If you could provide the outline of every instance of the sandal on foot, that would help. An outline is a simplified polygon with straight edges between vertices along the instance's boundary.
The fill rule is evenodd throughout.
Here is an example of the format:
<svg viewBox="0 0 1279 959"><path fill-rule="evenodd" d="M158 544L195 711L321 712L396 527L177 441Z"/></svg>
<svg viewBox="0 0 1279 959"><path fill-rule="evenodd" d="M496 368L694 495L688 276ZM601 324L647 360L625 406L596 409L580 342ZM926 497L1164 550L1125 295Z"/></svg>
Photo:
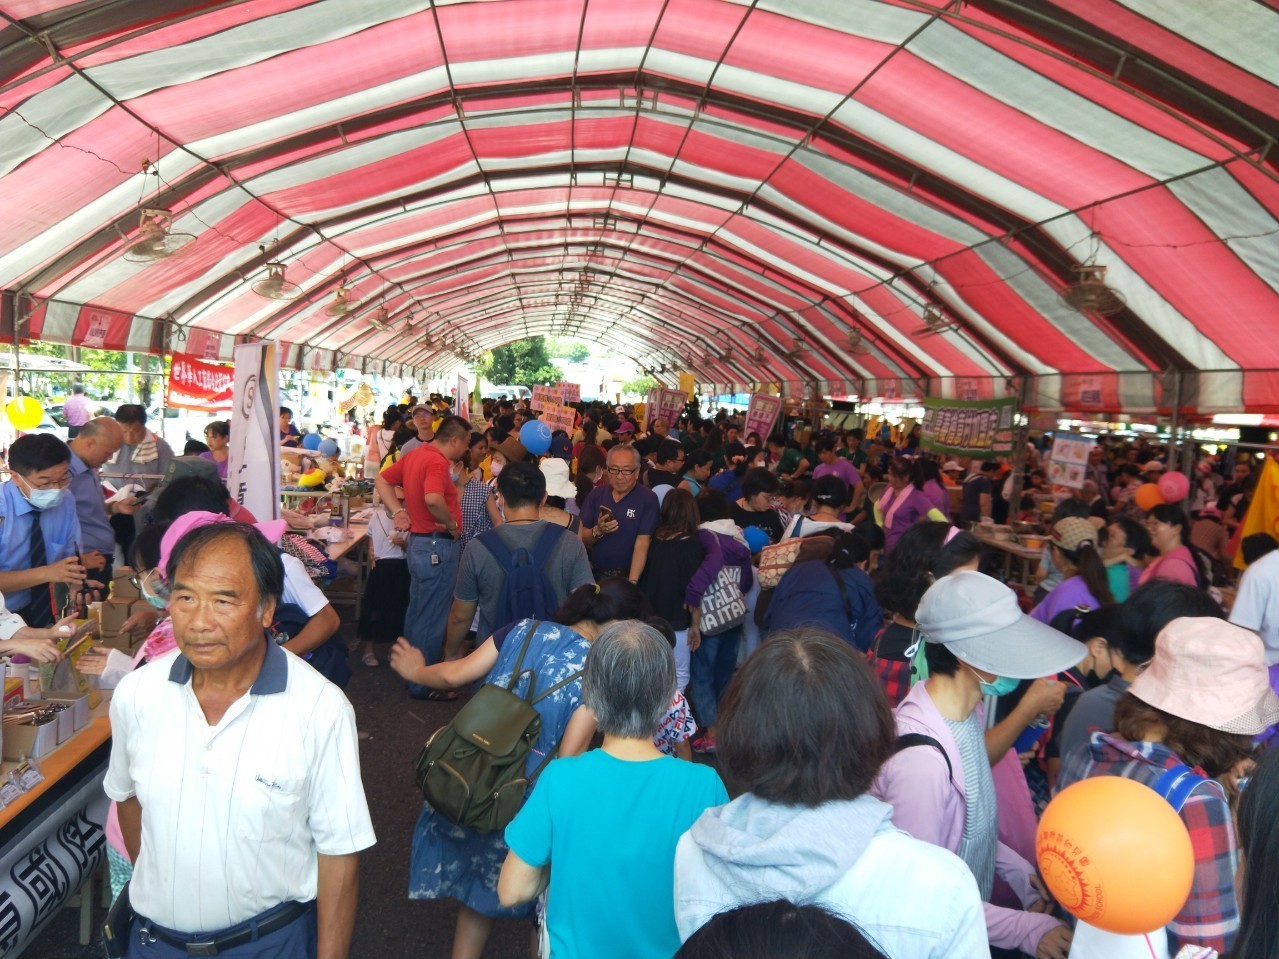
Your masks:
<svg viewBox="0 0 1279 959"><path fill-rule="evenodd" d="M410 692L410 696L415 699L428 701L441 702L450 702L458 699L458 694L454 691L448 691L432 689L427 689L420 692Z"/></svg>

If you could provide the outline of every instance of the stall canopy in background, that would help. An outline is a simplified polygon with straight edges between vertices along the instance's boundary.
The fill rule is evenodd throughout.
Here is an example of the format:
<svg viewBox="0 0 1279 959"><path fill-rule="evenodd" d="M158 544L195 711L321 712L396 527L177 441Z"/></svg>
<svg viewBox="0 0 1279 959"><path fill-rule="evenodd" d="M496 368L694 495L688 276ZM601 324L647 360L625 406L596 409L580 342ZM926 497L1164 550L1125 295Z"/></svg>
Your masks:
<svg viewBox="0 0 1279 959"><path fill-rule="evenodd" d="M1061 390L1125 401L1125 388L1157 403L1168 373L1195 372L1194 399L1202 408L1279 409L1279 228L1279 11L1260 0L896 0L508 0L504 1L286 0L201 4L172 0L0 0L0 278L3 330L22 338L228 359L240 339L275 339L284 367L449 373L466 358L531 334L574 336L606 343L673 387L684 369L704 383L803 382L833 390L938 381L933 393L992 400L1007 395L1009 377L1031 374ZM1092 277L1106 290L1071 287Z"/></svg>

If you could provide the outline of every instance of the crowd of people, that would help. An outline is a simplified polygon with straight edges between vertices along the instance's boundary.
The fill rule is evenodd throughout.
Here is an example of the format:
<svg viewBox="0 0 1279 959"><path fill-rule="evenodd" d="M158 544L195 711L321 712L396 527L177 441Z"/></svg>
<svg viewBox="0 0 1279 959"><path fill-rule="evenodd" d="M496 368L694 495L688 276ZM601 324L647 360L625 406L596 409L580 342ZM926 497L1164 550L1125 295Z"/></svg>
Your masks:
<svg viewBox="0 0 1279 959"><path fill-rule="evenodd" d="M1135 491L1166 468L1155 445L1105 440L1094 446L1080 490L1052 490L1032 450L1018 503L1006 462L944 459L922 449L917 431L806 430L748 436L730 411L643 422L627 406L584 405L573 433L524 429L538 417L522 402L485 402L483 423L470 423L438 396L389 408L364 442L364 470L375 478L371 571L357 637L364 666L391 665L412 698L460 702L448 734L492 746L476 689L503 689L520 705L526 749L514 762L516 798L482 820L426 786L409 859L409 897L458 901L453 959L479 959L495 919L539 917L543 957L833 956L1066 958L1073 924L1036 869L1036 821L1052 798L1079 779L1118 775L1160 791L1165 771L1185 765L1194 779L1174 805L1193 842L1193 889L1165 931L1173 951L1247 959L1279 957L1279 759L1268 748L1279 720L1279 542L1238 536L1263 459L1198 460L1185 502L1141 507ZM8 648L53 660L60 623L47 583L78 589L123 557L154 612L133 625L150 635L135 658L100 649L81 662L112 687L112 886L128 886L140 934L128 937L128 956L198 955L187 947L251 945L245 955L346 955L358 891L357 854L375 841L360 776L353 714L338 690L350 673L335 614L282 523L256 523L226 497L217 462L107 507L96 472L122 456L161 456L160 441L123 406L117 417L86 421L69 447L50 436L21 437L10 450L11 480L1 487L2 588L16 614ZM1042 520L1046 541L1032 596L1006 586L972 525ZM1236 551L1249 562L1228 611ZM459 763L449 770L469 791L473 774ZM281 443L302 441L282 414Z"/></svg>

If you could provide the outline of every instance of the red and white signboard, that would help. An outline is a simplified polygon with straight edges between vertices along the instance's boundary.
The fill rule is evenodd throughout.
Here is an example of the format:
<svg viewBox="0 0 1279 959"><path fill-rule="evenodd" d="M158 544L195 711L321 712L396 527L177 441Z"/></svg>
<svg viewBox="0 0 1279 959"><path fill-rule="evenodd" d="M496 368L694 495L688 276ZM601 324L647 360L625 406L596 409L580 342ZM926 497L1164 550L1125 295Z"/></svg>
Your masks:
<svg viewBox="0 0 1279 959"><path fill-rule="evenodd" d="M561 381L556 385L556 389L562 390L563 403L568 404L577 403L581 401L581 390L580 385Z"/></svg>
<svg viewBox="0 0 1279 959"><path fill-rule="evenodd" d="M761 438L766 440L771 433L782 407L782 399L766 394L751 394L743 432L746 437L756 432Z"/></svg>
<svg viewBox="0 0 1279 959"><path fill-rule="evenodd" d="M234 376L234 367L208 363L189 354L174 352L169 380L166 405L173 408L208 412L229 410L232 405L232 391Z"/></svg>
<svg viewBox="0 0 1279 959"><path fill-rule="evenodd" d="M80 345L91 348L102 348L110 331L112 318L110 314L95 311L89 313L85 330Z"/></svg>
<svg viewBox="0 0 1279 959"><path fill-rule="evenodd" d="M658 419L665 419L669 426L674 426L688 401L686 395L682 390L672 389L660 389L655 391L649 419L649 426Z"/></svg>

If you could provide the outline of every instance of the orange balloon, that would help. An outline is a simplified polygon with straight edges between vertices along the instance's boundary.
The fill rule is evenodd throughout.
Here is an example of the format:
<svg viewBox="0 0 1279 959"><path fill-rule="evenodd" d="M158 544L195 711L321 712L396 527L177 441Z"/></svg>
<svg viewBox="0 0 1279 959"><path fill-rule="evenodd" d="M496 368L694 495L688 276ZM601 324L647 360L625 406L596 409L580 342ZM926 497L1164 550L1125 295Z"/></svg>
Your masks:
<svg viewBox="0 0 1279 959"><path fill-rule="evenodd" d="M1154 483L1146 483L1138 487L1134 495L1134 501L1140 509L1147 512L1166 502L1165 498L1158 485Z"/></svg>
<svg viewBox="0 0 1279 959"><path fill-rule="evenodd" d="M1194 867L1193 848L1185 825L1169 803L1148 786L1121 777L1101 776L1077 782L1056 795L1043 813L1036 836L1036 858L1046 886L1064 908L1081 920L1112 933L1135 935L1150 933L1165 926L1183 908L1191 889Z"/></svg>

